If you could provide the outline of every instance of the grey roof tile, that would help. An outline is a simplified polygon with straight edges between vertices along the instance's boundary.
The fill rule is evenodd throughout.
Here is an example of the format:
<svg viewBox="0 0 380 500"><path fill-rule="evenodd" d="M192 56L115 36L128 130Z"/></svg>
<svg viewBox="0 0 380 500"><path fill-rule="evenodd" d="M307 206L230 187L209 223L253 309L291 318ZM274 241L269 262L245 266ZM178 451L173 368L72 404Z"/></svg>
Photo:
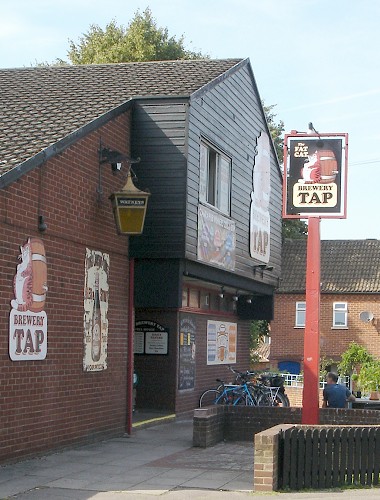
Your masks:
<svg viewBox="0 0 380 500"><path fill-rule="evenodd" d="M321 245L321 293L380 293L380 240L322 240ZM305 293L306 267L306 240L286 240L283 246L282 259L282 277L278 293Z"/></svg>
<svg viewBox="0 0 380 500"><path fill-rule="evenodd" d="M175 96L189 96L239 63L242 59L227 59L223 60L194 60L71 66L12 69L0 69L0 146L2 153L0 160L0 176L4 173L107 112L134 97Z"/></svg>

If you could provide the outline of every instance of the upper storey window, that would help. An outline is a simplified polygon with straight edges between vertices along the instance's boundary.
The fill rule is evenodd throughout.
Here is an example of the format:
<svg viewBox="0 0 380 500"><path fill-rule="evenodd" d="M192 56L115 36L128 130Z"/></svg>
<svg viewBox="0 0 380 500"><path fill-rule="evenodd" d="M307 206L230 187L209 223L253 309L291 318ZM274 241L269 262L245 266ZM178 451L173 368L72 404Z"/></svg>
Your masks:
<svg viewBox="0 0 380 500"><path fill-rule="evenodd" d="M230 216L231 184L231 159L216 148L205 142L201 142L200 151L200 182L199 195L200 201L205 202L215 207L225 214Z"/></svg>

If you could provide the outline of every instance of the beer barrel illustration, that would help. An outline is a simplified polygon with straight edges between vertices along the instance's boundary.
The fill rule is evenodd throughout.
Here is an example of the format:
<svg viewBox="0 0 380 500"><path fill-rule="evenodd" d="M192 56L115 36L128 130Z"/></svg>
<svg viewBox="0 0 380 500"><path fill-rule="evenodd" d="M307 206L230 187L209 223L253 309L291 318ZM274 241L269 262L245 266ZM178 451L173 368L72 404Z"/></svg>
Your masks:
<svg viewBox="0 0 380 500"><path fill-rule="evenodd" d="M338 166L336 158L334 152L331 150L319 150L317 153L318 159L321 166L321 174L320 178L319 183L325 184L335 182L336 176L338 173Z"/></svg>
<svg viewBox="0 0 380 500"><path fill-rule="evenodd" d="M46 256L43 241L37 238L31 238L30 242L32 258L32 295L33 301L29 308L30 311L35 312L39 312L44 309L47 289L47 267Z"/></svg>

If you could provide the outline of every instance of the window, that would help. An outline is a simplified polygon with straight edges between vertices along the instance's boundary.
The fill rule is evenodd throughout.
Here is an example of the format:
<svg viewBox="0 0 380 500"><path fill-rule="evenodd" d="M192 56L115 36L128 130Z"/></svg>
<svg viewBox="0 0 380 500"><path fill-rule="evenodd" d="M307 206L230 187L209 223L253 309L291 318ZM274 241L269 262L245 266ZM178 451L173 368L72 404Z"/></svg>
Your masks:
<svg viewBox="0 0 380 500"><path fill-rule="evenodd" d="M333 327L340 328L346 328L348 323L347 321L348 317L348 313L347 302L334 302L333 305Z"/></svg>
<svg viewBox="0 0 380 500"><path fill-rule="evenodd" d="M305 327L306 309L306 302L296 302L296 317L295 326L298 327Z"/></svg>
<svg viewBox="0 0 380 500"><path fill-rule="evenodd" d="M200 201L206 202L214 206L224 213L230 215L231 180L231 159L219 151L202 141L200 148L200 180L199 195Z"/></svg>

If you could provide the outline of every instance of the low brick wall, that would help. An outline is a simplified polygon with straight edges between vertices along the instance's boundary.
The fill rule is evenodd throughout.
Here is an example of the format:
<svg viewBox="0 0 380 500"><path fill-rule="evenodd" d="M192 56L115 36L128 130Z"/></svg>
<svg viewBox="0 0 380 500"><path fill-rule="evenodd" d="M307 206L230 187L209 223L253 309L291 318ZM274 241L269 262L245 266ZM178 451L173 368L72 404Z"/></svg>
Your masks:
<svg viewBox="0 0 380 500"><path fill-rule="evenodd" d="M193 446L198 447L209 447L223 440L224 436L225 407L220 405L215 405L211 407L202 408L194 410L193 425Z"/></svg>
<svg viewBox="0 0 380 500"><path fill-rule="evenodd" d="M224 439L228 441L253 441L255 434L280 424L301 424L301 407L240 407L215 405L211 407L194 410L193 425L193 445L199 447L206 447L211 446ZM320 408L320 425L380 425L380 410L342 409Z"/></svg>
<svg viewBox="0 0 380 500"><path fill-rule="evenodd" d="M303 393L303 387L302 387L285 386L285 391L288 398L292 407L302 407ZM323 397L323 389L319 389L319 401L320 407L322 407Z"/></svg>

